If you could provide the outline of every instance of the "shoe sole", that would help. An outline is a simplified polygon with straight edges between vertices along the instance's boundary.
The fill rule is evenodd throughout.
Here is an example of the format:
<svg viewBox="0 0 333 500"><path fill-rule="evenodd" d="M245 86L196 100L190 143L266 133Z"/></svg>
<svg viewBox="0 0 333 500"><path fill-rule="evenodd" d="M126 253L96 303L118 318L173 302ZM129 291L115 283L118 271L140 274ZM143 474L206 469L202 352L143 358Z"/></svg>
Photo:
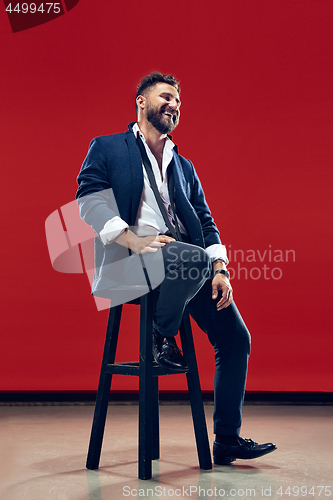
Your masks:
<svg viewBox="0 0 333 500"><path fill-rule="evenodd" d="M220 459L214 459L214 465L228 465L232 462L236 460L236 457L224 457Z"/></svg>
<svg viewBox="0 0 333 500"><path fill-rule="evenodd" d="M190 367L188 366L183 368L179 367L173 367L165 365L164 364L159 362L158 360L154 359L154 360L159 366L163 368L171 371L174 372L184 373L189 371L190 369Z"/></svg>
<svg viewBox="0 0 333 500"><path fill-rule="evenodd" d="M158 363L159 366L171 372L180 373L185 373L189 372L189 368L175 368L168 366L162 365Z"/></svg>
<svg viewBox="0 0 333 500"><path fill-rule="evenodd" d="M278 448L276 447L275 447L263 453L260 453L259 455L251 457L227 457L215 458L214 456L214 464L217 465L227 465L231 462L235 461L236 459L237 458L243 460L254 459L259 458L268 454L276 450Z"/></svg>

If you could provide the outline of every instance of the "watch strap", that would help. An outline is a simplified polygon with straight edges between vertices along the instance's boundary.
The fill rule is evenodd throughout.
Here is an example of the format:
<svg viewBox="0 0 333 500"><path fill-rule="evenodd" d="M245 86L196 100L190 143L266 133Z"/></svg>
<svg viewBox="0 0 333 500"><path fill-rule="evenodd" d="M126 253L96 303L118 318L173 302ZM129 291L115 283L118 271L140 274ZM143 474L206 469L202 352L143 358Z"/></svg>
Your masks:
<svg viewBox="0 0 333 500"><path fill-rule="evenodd" d="M230 280L230 275L229 271L220 269L216 270L214 273L214 277L217 274L222 274L226 276L228 280L229 278Z"/></svg>

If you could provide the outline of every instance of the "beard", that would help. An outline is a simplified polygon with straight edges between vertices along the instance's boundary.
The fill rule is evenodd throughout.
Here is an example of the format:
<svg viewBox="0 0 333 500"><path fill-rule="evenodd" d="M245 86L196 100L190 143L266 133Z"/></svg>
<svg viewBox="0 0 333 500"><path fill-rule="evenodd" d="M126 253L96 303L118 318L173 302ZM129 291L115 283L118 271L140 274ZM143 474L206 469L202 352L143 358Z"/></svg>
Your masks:
<svg viewBox="0 0 333 500"><path fill-rule="evenodd" d="M162 134L166 134L170 133L175 129L179 122L179 117L178 113L174 113L174 111L169 109L167 105L162 106L160 109L156 106L154 106L148 103L147 108L147 120ZM164 111L168 111L172 114L172 118L170 119L162 113L166 112Z"/></svg>

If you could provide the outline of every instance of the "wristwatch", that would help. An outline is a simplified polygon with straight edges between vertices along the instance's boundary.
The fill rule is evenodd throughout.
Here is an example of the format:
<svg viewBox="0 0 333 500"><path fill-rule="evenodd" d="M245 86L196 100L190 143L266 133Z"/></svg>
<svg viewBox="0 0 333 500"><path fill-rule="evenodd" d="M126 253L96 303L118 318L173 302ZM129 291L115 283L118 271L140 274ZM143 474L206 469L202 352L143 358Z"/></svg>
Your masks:
<svg viewBox="0 0 333 500"><path fill-rule="evenodd" d="M214 278L216 274L222 274L226 276L229 281L230 279L230 275L229 271L220 269L219 269L214 272Z"/></svg>

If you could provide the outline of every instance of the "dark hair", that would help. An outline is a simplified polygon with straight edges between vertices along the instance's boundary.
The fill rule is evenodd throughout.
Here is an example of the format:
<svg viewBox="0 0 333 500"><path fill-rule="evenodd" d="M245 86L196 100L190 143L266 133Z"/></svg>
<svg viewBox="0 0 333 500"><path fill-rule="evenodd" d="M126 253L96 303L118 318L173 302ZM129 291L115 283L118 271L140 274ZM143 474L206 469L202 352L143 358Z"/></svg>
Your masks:
<svg viewBox="0 0 333 500"><path fill-rule="evenodd" d="M136 99L140 95L144 95L145 91L151 87L155 86L158 83L166 83L172 86L180 93L180 86L179 82L173 75L169 74L170 75L163 74L157 71L156 71L142 78L137 88ZM137 109L137 104L136 107Z"/></svg>

